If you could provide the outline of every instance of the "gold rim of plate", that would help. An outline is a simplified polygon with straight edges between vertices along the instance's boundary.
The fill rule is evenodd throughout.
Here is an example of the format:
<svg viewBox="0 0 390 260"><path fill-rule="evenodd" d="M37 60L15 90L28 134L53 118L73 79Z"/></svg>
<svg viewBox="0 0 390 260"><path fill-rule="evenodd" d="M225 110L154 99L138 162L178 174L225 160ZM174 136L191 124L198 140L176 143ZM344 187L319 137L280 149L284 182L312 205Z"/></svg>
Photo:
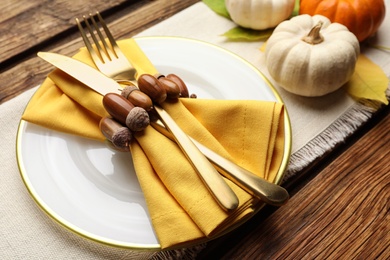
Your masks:
<svg viewBox="0 0 390 260"><path fill-rule="evenodd" d="M18 127L16 146L17 161L20 173L24 183L33 199L48 216L67 229L83 237L96 242L119 248L138 250L157 250L162 248L159 244L141 244L121 243L115 240L101 237L84 230L76 226L64 219L51 209L46 204L35 191L35 190L29 179L24 166L21 150L22 150L21 144L22 132L27 121L21 120ZM196 42L210 46L224 52L228 55L232 56L246 64L250 68L256 72L266 83L274 95L277 101L284 104L283 100L273 85L259 70L250 63L238 55L214 44L198 40L181 37L159 36L160 37L150 36L140 37L134 39L177 39ZM284 118L285 136L284 155L277 174L274 183L281 184L290 159L292 144L292 135L291 124L286 106L285 106ZM242 220L231 227L220 235L221 236L235 229L246 221L264 207L265 203L260 203L253 214L248 218ZM206 238L202 241L197 241L194 245L215 239L216 237L211 238Z"/></svg>

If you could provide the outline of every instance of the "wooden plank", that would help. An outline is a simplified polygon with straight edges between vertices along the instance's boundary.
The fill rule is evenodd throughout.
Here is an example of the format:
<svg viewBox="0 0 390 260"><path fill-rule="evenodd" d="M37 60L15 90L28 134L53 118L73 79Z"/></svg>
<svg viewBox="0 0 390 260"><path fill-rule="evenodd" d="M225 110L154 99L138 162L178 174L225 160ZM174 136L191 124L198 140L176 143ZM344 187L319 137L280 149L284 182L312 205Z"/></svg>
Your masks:
<svg viewBox="0 0 390 260"><path fill-rule="evenodd" d="M220 259L354 259L390 259L390 159L390 130L390 110L388 106L384 111L385 117L379 124L356 142L344 153L336 159L294 195L288 203L277 210L264 220L258 218L250 221L238 230L227 236L211 242L200 257L214 257Z"/></svg>
<svg viewBox="0 0 390 260"><path fill-rule="evenodd" d="M51 65L36 57L36 52L41 51L49 51L59 53L70 56L76 53L80 47L84 45L75 24L74 32L66 35L62 35L61 39L55 38L36 48L31 48L31 53L23 57L24 61L17 62L15 65L11 66L1 73L0 104L12 98L26 90L36 86L42 82L45 77L53 68ZM116 39L130 37L175 14L198 1L199 0L160 0L158 1L142 1L135 5L126 7L111 14L107 14L104 18L113 34ZM14 53L18 50L11 50Z"/></svg>
<svg viewBox="0 0 390 260"><path fill-rule="evenodd" d="M124 3L128 5L135 1L117 0L106 1L102 0L86 0L82 1L74 0L47 0L43 1L20 0L2 1L0 11L0 64L11 58L16 54L22 53L36 45L46 41L54 36L66 31L75 26L74 18L87 14L92 11L103 11L120 5Z"/></svg>

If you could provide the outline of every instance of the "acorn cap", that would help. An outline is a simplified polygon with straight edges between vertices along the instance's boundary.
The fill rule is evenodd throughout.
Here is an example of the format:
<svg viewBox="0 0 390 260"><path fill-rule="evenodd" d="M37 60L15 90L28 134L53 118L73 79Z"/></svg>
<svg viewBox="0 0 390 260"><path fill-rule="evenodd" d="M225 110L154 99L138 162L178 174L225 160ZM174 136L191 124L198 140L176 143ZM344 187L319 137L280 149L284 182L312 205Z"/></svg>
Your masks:
<svg viewBox="0 0 390 260"><path fill-rule="evenodd" d="M146 110L140 107L134 107L129 113L127 117L126 118L126 126L132 131L141 131L145 129L150 123L150 120L149 115Z"/></svg>

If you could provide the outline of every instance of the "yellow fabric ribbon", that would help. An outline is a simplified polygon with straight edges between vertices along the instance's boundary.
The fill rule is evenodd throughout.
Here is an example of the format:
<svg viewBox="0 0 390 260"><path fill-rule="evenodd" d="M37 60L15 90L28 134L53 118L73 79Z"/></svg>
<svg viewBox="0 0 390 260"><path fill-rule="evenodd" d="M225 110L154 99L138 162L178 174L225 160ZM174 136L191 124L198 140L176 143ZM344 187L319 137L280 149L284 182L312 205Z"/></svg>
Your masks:
<svg viewBox="0 0 390 260"><path fill-rule="evenodd" d="M154 228L162 248L169 248L187 245L191 243L220 235L236 224L251 216L259 206L259 201L230 181L226 180L238 197L240 202L238 209L228 213L220 208L181 151L175 143L150 126L145 130L135 135L137 141L131 142L131 152L136 172L146 200ZM274 181L284 154L284 107L282 103L265 101L181 99L175 102L166 102L162 105L186 133L211 149L261 177ZM59 70L54 70L42 84L29 103L22 118L27 121L41 125L51 129L99 140L105 140L98 127L101 116L108 116L102 105L102 97L82 84ZM140 75L144 73L156 74L156 70L150 62L138 53L139 47L133 39L118 42L118 44L135 67ZM73 57L93 66L87 50L83 48Z"/></svg>

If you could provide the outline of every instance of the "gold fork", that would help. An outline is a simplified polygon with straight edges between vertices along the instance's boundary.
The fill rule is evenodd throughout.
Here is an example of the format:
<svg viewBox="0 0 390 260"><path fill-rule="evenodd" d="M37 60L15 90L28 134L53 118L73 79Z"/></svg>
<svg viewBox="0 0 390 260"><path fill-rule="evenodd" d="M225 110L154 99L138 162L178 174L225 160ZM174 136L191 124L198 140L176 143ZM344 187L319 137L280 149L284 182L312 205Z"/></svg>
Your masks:
<svg viewBox="0 0 390 260"><path fill-rule="evenodd" d="M100 71L107 76L116 80L126 80L135 79L135 75L136 71L122 52L116 42L105 23L99 12L97 12L96 15L103 30L106 36L103 35L94 17L90 13L89 19L85 16L83 16L85 24L96 48L96 50L94 49L83 28L80 21L76 17L76 21L83 40L95 64ZM110 41L108 45L106 38ZM100 41L96 38L99 37Z"/></svg>
<svg viewBox="0 0 390 260"><path fill-rule="evenodd" d="M161 118L168 117L163 125L159 120L153 124L156 129L168 137L172 138L172 133L168 133L167 128L173 132L180 132L173 138L177 141L179 134L187 143L189 138L192 146L188 152L182 151L187 154L190 153L199 154L199 149L208 158L224 176L234 182L249 193L260 199L264 202L272 205L279 206L285 203L289 198L288 192L282 187L259 177L243 168L228 160L212 151L195 140L187 136L178 128L174 122L167 126L167 122L174 121L169 116L162 108L155 106L155 110L159 113ZM111 49L103 36L96 21L90 13L90 23L84 15L85 23L96 47L96 51L92 46L88 39L86 34L79 20L76 19L79 29L88 50L92 58L99 70L108 76L113 78L130 81L134 81L136 72L130 63L123 54L116 43L100 14L97 12L98 19L110 43ZM227 191L228 197L233 198L232 192ZM219 186L223 186L227 183L221 183L218 179ZM179 146L183 149L181 142L178 142ZM100 39L100 43L96 36L97 34ZM206 159L208 167L210 165ZM196 156L203 158L205 156ZM196 147L192 147L195 143Z"/></svg>
<svg viewBox="0 0 390 260"><path fill-rule="evenodd" d="M154 104L154 109L167 129L171 132L175 140L211 193L220 206L224 209L228 211L232 210L238 207L239 203L238 198L219 173L191 140L180 128L164 109ZM90 23L85 15L84 20L96 48L90 43L79 20L76 19L78 26L86 46L92 58L99 70L111 78L125 80L134 80L136 71L121 51L112 36L100 14L97 11L97 16L102 27L109 40L111 47L107 44L94 17L90 14ZM100 37L100 41L96 38L96 34Z"/></svg>

